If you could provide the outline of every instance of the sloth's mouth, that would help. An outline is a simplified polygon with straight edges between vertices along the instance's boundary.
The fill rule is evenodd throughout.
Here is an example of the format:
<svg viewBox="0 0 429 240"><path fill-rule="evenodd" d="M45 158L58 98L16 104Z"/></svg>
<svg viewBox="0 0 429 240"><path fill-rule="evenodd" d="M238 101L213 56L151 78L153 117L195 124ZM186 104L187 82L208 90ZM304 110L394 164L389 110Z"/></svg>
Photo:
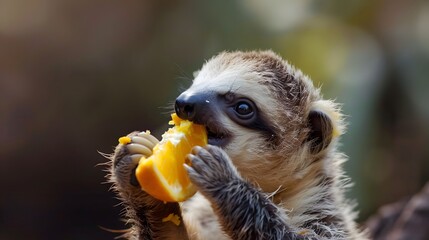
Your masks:
<svg viewBox="0 0 429 240"><path fill-rule="evenodd" d="M208 144L217 146L222 147L226 146L230 138L230 135L224 129L220 127L217 124L209 123L205 125L206 127L208 139Z"/></svg>

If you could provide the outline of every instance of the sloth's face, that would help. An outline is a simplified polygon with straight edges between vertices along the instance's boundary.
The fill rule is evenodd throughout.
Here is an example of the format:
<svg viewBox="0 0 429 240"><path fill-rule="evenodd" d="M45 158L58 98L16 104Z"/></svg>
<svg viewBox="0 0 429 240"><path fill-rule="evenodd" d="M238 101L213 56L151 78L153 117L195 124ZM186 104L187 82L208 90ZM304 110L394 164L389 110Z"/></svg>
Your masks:
<svg viewBox="0 0 429 240"><path fill-rule="evenodd" d="M175 111L180 118L189 120L206 127L208 134L208 140L209 144L219 146L225 150L231 158L236 159L245 158L250 161L253 156L257 156L266 151L266 147L276 138L276 128L272 121L275 112L278 108L274 99L267 86L261 83L262 77L254 72L250 67L244 66L226 67L221 70L215 71L206 65L195 78L191 87L180 95L176 100L175 105Z"/></svg>
<svg viewBox="0 0 429 240"><path fill-rule="evenodd" d="M318 92L307 77L271 53L243 53L237 52L220 54L207 62L196 76L191 86L176 99L175 110L179 117L206 126L209 144L221 147L228 155L243 176L255 180L258 184L268 186L273 185L269 181L264 183L262 172L271 173L284 168L296 169L305 165L302 161L313 162L320 157L331 144L331 140L342 132L341 116L333 103L329 101L322 101Z"/></svg>

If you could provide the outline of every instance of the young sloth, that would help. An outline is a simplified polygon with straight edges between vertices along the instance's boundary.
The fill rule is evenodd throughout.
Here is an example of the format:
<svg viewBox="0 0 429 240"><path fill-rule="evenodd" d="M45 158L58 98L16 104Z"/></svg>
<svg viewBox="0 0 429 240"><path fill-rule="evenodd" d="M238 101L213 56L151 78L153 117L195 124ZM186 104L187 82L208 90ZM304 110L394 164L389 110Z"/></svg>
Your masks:
<svg viewBox="0 0 429 240"><path fill-rule="evenodd" d="M353 222L355 215L343 195L345 184L342 168L345 156L337 151L338 137L343 131L342 117L335 103L322 99L319 90L314 87L310 79L271 51L256 52L224 52L210 59L196 75L191 87L176 99L175 110L179 117L207 126L209 146L205 147L195 147L188 157L193 166L185 166L193 183L198 189L198 194L183 203L165 203L155 199L140 189L134 175L138 158L151 155L151 150L158 140L152 136L136 132L129 134L133 142L125 145L119 144L111 160L110 178L126 208L128 221L132 226L126 235L130 239L327 239L366 239ZM170 222L161 222L172 212L181 217L182 222L177 226Z"/></svg>

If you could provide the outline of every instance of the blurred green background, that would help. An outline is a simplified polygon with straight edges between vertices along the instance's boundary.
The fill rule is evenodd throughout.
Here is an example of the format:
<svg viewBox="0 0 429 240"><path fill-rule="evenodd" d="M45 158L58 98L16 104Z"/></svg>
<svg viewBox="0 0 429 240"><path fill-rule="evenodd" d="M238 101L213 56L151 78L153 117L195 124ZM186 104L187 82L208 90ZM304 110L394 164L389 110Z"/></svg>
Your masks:
<svg viewBox="0 0 429 240"><path fill-rule="evenodd" d="M191 84L192 73L214 54L224 50L272 49L309 75L326 96L341 102L349 124L341 148L350 158L346 165L347 172L355 184L348 195L357 200L361 223L381 205L405 198L416 192L429 178L429 96L429 2L421 0L318 0L179 1L111 0L0 0L0 239L112 239L117 235L98 228L125 229L120 219L121 206L105 182L103 168L96 165L106 161L97 151L111 153L119 137L131 131L151 129L158 137L165 129L171 104L179 92Z"/></svg>

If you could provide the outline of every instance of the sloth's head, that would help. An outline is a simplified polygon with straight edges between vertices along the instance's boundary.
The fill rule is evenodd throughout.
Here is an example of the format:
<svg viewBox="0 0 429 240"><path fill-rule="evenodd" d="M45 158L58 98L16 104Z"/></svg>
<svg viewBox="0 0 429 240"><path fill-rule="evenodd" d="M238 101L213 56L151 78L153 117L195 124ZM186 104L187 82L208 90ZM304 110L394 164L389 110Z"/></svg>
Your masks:
<svg viewBox="0 0 429 240"><path fill-rule="evenodd" d="M335 136L339 135L342 129L340 116L333 103L328 101L322 100L318 89L314 88L312 82L308 78L277 55L270 51L261 52L224 52L210 59L195 76L192 85L176 99L175 110L178 116L206 126L208 133L209 144L220 146L227 152L240 172L261 174L260 170L269 166L270 169L287 167L293 161L299 165L305 165L305 161L313 161L323 155L330 147Z"/></svg>

